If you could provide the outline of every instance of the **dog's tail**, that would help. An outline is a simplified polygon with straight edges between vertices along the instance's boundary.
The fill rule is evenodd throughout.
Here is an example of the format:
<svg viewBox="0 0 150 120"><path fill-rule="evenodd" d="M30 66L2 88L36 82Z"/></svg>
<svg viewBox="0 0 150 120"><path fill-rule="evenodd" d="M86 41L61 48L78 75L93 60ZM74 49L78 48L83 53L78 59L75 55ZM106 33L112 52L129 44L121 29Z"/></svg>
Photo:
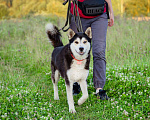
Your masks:
<svg viewBox="0 0 150 120"><path fill-rule="evenodd" d="M63 46L63 44L60 38L61 36L61 34L57 27L50 23L46 25L46 32L48 37L50 41L54 47L55 48L56 47Z"/></svg>

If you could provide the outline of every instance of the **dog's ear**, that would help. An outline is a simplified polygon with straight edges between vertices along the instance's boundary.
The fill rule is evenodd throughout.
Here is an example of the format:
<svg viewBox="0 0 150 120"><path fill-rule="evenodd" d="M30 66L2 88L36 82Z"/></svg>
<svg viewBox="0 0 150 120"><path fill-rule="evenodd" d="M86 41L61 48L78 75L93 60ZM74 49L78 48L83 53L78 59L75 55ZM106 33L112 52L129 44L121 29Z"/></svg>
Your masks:
<svg viewBox="0 0 150 120"><path fill-rule="evenodd" d="M75 34L75 32L71 29L69 29L68 33L69 41Z"/></svg>
<svg viewBox="0 0 150 120"><path fill-rule="evenodd" d="M93 38L92 37L91 27L88 27L85 32L85 33L89 38Z"/></svg>

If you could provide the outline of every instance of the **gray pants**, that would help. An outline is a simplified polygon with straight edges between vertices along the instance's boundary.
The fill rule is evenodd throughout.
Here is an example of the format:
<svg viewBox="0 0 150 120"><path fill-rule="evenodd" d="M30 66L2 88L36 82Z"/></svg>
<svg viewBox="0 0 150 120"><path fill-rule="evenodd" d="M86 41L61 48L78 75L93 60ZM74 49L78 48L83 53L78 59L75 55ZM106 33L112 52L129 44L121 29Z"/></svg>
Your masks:
<svg viewBox="0 0 150 120"><path fill-rule="evenodd" d="M105 13L100 16L96 17L97 18L87 19L81 18L82 27L84 32L88 27L91 27L92 33L92 45L93 61L94 61L93 66L93 80L95 88L103 88L105 84L106 78L106 61L105 56L106 42L106 38L108 22L107 15L106 13ZM74 20L73 16L72 15L70 28L76 32L77 32L77 29Z"/></svg>

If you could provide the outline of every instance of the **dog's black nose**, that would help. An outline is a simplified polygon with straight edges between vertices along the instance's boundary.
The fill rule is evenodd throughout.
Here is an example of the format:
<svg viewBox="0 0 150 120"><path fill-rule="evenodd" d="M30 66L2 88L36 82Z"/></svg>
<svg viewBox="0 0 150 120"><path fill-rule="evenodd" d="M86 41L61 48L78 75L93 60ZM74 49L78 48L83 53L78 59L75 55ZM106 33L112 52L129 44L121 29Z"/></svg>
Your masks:
<svg viewBox="0 0 150 120"><path fill-rule="evenodd" d="M79 47L79 49L81 52L85 49L83 47Z"/></svg>

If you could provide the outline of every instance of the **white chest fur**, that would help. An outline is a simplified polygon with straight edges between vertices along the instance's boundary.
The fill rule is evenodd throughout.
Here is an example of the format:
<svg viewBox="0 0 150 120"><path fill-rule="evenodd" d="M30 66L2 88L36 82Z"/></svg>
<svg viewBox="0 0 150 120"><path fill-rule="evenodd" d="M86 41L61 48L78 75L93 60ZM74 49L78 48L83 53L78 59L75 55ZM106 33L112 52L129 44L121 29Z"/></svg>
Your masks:
<svg viewBox="0 0 150 120"><path fill-rule="evenodd" d="M86 59L80 62L82 63L80 64L77 62L79 61L73 60L73 65L72 63L71 67L67 72L67 74L69 81L76 82L80 81L81 80L86 80L87 76L88 76L89 70L87 70L85 69Z"/></svg>

